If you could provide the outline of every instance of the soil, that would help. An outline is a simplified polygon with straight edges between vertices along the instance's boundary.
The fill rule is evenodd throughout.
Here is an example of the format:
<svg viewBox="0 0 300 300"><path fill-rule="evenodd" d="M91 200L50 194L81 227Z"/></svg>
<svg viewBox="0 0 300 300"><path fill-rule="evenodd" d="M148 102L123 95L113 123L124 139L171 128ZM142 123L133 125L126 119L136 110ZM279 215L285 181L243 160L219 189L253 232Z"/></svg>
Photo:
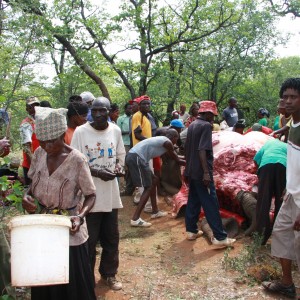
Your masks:
<svg viewBox="0 0 300 300"><path fill-rule="evenodd" d="M119 291L111 291L100 279L99 272L95 268L96 280L96 289L97 299L107 299L111 300L124 299L135 299L139 300L148 299L170 300L193 299L245 299L249 300L266 299L285 299L287 298L266 293L259 283L252 281L245 281L238 272L225 270L222 263L226 249L218 249L213 246L203 237L199 238L195 241L189 241L185 239L184 217L180 217L175 219L171 217L171 213L166 217L150 221L153 225L149 228L138 228L130 227L130 219L135 209L132 197L122 197L124 208L119 210L120 242L120 264L117 278L123 283L123 289ZM237 240L234 247L229 253L230 257L238 256L243 249L243 245L250 242L248 237ZM159 206L161 210L170 211L172 210L160 197ZM150 220L150 214L141 214L143 219ZM95 267L99 267L99 256ZM265 249L270 252L269 244ZM300 276L298 274L296 284Z"/></svg>

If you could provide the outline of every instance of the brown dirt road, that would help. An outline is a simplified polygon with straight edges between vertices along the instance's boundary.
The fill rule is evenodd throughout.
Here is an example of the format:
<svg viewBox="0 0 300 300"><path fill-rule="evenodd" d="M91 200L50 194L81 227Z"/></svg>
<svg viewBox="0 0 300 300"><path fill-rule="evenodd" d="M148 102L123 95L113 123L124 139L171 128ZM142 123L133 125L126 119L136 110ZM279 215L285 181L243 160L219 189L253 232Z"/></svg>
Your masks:
<svg viewBox="0 0 300 300"><path fill-rule="evenodd" d="M267 294L259 284L251 284L239 283L239 274L232 271L225 271L222 265L222 261L224 257L224 249L217 249L210 245L205 238L201 237L195 241L186 241L185 236L184 218L173 219L170 213L167 217L150 221L154 224L149 228L136 228L130 227L130 219L135 208L132 201L132 197L122 197L124 208L119 211L120 237L120 265L117 277L123 284L123 290L114 292L108 289L100 279L99 274L95 269L96 279L96 292L98 299L121 300L133 299L140 300L185 300L201 299L205 300L216 299L243 299L247 300L270 299L287 299ZM230 252L230 256L237 256L242 249L245 240L241 239L236 242L234 249ZM170 207L160 200L159 207L164 210L171 211ZM151 215L143 214L141 218L149 219ZM100 264L97 260L96 267Z"/></svg>

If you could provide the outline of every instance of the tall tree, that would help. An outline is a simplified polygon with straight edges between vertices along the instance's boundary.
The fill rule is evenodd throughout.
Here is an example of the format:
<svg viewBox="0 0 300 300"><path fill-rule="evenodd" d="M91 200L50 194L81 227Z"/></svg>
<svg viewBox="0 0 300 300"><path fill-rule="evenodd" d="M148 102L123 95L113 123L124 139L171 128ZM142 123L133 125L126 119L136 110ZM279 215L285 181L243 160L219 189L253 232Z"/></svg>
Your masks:
<svg viewBox="0 0 300 300"><path fill-rule="evenodd" d="M299 0L288 0L278 1L268 0L268 1L271 5L272 9L278 14L282 16L284 16L288 14L292 14L296 17L300 17L300 4Z"/></svg>

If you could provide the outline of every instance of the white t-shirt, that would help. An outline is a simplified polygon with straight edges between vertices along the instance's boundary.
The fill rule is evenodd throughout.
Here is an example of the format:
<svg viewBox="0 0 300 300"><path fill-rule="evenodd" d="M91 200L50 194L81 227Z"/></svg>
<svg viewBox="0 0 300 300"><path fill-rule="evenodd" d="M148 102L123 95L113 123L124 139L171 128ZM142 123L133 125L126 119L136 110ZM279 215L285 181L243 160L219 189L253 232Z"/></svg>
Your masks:
<svg viewBox="0 0 300 300"><path fill-rule="evenodd" d="M179 120L180 118L183 122L184 124L185 122L190 115L186 112L182 115L179 115Z"/></svg>
<svg viewBox="0 0 300 300"><path fill-rule="evenodd" d="M96 130L88 122L83 125L76 128L72 139L71 146L83 153L87 157L89 166L96 169L102 169L106 168L112 171L114 170L116 163L116 159L118 159L121 166L124 166L125 155L125 151L120 128L116 125L112 123L107 123L110 125L104 130ZM93 177L93 180L96 187L96 199L95 204L91 211L92 212L109 212L113 209L123 208L119 192L119 186L116 178L110 181L103 181L102 179Z"/></svg>
<svg viewBox="0 0 300 300"><path fill-rule="evenodd" d="M300 186L299 182L300 162L300 121L299 123L291 125L287 144L287 163L286 178L287 182L286 187L287 191L292 195L297 206L300 208Z"/></svg>

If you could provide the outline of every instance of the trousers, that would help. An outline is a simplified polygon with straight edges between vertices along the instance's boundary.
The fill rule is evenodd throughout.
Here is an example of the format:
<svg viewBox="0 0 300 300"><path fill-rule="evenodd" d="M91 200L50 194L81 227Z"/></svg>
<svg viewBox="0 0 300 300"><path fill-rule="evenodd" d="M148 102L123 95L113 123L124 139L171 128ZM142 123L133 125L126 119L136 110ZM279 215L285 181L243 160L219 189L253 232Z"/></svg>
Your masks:
<svg viewBox="0 0 300 300"><path fill-rule="evenodd" d="M99 272L103 277L112 277L116 275L119 265L119 239L118 216L118 209L114 209L110 212L97 212L89 213L86 217L86 219L89 237L88 242L89 246L90 260L93 271L95 267L96 257L96 248L98 241L102 247L102 251L100 259Z"/></svg>

